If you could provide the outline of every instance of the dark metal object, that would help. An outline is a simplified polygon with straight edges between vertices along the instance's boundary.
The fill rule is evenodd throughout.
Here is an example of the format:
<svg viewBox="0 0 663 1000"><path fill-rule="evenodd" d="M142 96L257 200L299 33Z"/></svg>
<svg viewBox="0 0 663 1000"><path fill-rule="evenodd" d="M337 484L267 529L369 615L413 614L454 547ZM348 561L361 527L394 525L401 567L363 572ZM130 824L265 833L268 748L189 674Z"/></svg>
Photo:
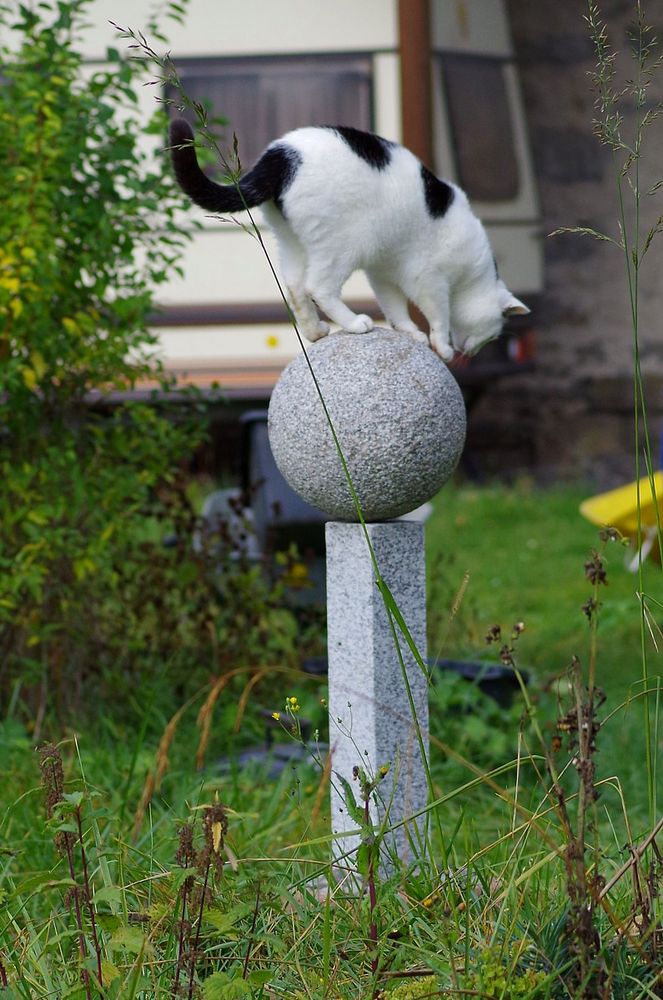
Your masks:
<svg viewBox="0 0 663 1000"><path fill-rule="evenodd" d="M514 671L502 665L448 659L428 660L428 664L434 679L436 671L452 672L477 686L482 693L490 697L504 708L509 708L515 695L521 689ZM309 675L324 677L328 671L327 659L323 656L304 660L302 664L302 670ZM522 671L521 675L525 683L528 684L529 676L527 672Z"/></svg>
<svg viewBox="0 0 663 1000"><path fill-rule="evenodd" d="M294 542L303 558L325 557L324 526L327 516L304 501L289 485L280 472L274 460L269 443L266 410L250 410L241 416L241 488L246 504L252 508L254 528L262 552L285 550Z"/></svg>
<svg viewBox="0 0 663 1000"><path fill-rule="evenodd" d="M275 735L283 735L284 726L282 720L274 718L274 714L264 709L259 713L265 723L265 745L246 748L234 755L224 756L218 760L217 766L224 771L231 770L233 766L242 767L254 765L264 772L265 779L277 779L289 767L293 769L300 765L318 766L316 760L325 756L329 748L327 743L315 743L308 747L312 737L312 723L307 719L302 717L298 719L302 742L293 739L288 742L275 741Z"/></svg>
<svg viewBox="0 0 663 1000"><path fill-rule="evenodd" d="M490 697L502 708L509 708L514 697L520 690L519 682L513 670L503 665L445 659L440 659L429 664L433 670L452 672L477 686L481 692ZM524 682L528 684L529 676L527 672L521 671Z"/></svg>

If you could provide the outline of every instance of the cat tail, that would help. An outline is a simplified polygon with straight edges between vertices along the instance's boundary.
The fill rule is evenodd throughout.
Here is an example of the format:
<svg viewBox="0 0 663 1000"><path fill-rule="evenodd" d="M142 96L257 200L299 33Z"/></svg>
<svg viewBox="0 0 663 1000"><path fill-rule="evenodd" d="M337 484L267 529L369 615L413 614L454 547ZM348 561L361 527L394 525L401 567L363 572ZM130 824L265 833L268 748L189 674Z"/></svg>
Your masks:
<svg viewBox="0 0 663 1000"><path fill-rule="evenodd" d="M211 180L204 174L199 165L194 145L194 134L187 121L181 118L173 120L170 126L171 157L175 176L181 188L197 205L213 213L233 213L254 207L270 200L280 203L280 195L289 181L295 165L287 147L277 145L269 146L256 165L235 184L222 185Z"/></svg>

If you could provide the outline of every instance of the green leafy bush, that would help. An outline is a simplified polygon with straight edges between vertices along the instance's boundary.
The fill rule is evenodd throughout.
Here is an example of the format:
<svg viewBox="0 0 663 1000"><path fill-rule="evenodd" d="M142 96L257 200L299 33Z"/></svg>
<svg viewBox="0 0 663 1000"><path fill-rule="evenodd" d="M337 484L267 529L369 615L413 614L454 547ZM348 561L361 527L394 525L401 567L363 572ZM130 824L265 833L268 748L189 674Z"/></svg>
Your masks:
<svg viewBox="0 0 663 1000"><path fill-rule="evenodd" d="M5 428L16 439L67 413L67 404L79 404L87 390L109 384L124 387L148 370L147 355L154 340L145 327L154 289L176 265L184 238L174 219L178 197L160 162L149 155L143 133L159 134L165 128L162 111L145 128L138 118L136 90L141 64L121 60L111 51L109 68L89 74L76 47L89 0L50 1L32 8L11 6L0 11L0 26L13 35L13 43L2 50L3 85L0 89L0 160L6 196L0 227L0 350L3 354L1 419Z"/></svg>
<svg viewBox="0 0 663 1000"><path fill-rule="evenodd" d="M0 89L0 165L6 199L0 222L0 471L0 692L39 718L52 707L69 712L95 693L127 698L147 671L182 695L190 683L200 683L230 664L292 653L296 641L294 620L277 608L279 596L259 572L232 559L227 540L213 539L204 551L194 552L190 543L197 521L187 494L185 469L206 431L204 406L180 406L176 416L160 407L136 402L94 413L89 406L90 392L132 388L145 375L165 386L165 376L151 356L156 338L147 327L155 290L175 268L186 237L176 216L180 196L158 151L166 127L162 108L146 126L136 103L142 65L110 51L108 67L90 73L76 48L90 0L48 0L40 5L0 7L0 30L12 39L0 52L4 81ZM162 544L168 533L178 540L170 549Z"/></svg>

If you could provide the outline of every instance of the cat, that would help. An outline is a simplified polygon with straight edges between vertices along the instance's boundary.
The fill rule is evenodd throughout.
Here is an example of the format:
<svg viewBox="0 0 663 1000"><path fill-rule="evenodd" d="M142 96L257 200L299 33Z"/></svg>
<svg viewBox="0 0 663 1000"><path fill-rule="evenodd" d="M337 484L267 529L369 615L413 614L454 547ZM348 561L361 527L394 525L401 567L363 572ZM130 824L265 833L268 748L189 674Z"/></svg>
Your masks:
<svg viewBox="0 0 663 1000"><path fill-rule="evenodd" d="M198 165L191 128L184 119L175 119L170 126L171 155L176 178L183 191L199 206L213 213L236 213L259 205L276 237L288 302L301 333L311 342L327 335L330 326L320 319L316 306L345 331L359 334L369 331L374 325L370 316L354 314L340 298L344 283L355 270L364 270L384 316L395 330L405 332L418 341L429 341L409 317L408 300L416 305L430 324L430 345L444 361L451 361L456 350L470 355L501 333L504 316L530 312L501 281L485 230L458 185L438 179L406 148L376 135L343 126L301 127L272 142L252 169L236 184L220 185L207 178Z"/></svg>

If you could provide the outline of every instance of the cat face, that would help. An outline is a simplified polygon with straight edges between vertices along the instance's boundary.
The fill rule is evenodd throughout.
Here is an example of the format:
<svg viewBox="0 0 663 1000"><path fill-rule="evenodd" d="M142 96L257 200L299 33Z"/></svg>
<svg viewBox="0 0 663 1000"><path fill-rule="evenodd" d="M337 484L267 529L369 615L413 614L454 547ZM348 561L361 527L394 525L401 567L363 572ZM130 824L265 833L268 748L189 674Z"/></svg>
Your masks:
<svg viewBox="0 0 663 1000"><path fill-rule="evenodd" d="M486 343L498 337L502 331L504 320L510 316L527 314L531 311L509 291L501 279L497 278L488 285L484 285L463 291L452 300L450 320L452 341L455 349L467 355L473 355Z"/></svg>

